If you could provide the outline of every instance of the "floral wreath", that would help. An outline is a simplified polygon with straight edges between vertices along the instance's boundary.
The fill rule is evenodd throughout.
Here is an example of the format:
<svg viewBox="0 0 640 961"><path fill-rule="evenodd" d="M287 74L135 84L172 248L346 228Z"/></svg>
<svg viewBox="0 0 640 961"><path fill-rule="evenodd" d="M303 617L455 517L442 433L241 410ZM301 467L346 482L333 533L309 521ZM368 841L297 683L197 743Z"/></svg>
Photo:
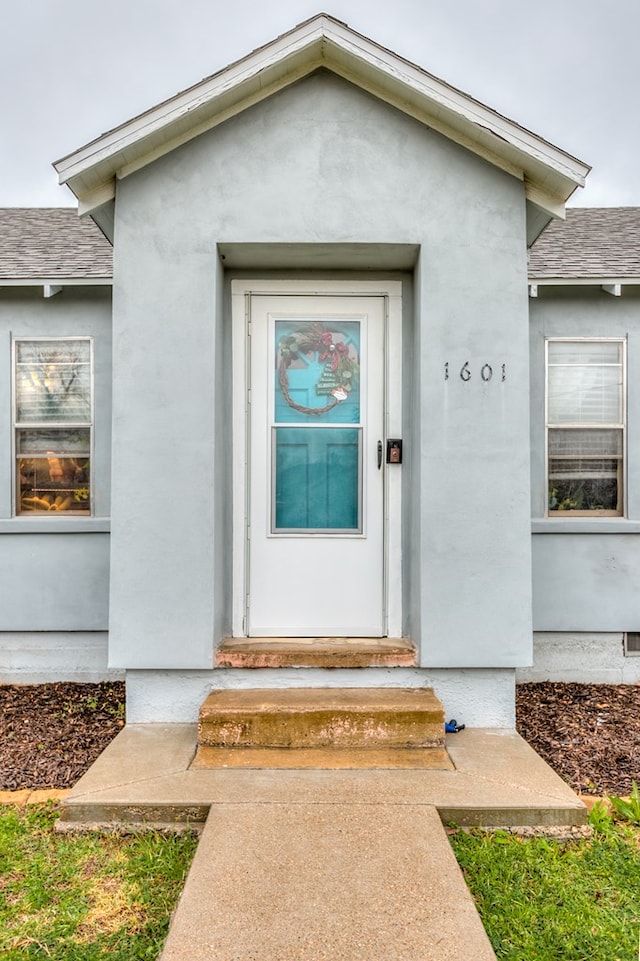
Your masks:
<svg viewBox="0 0 640 961"><path fill-rule="evenodd" d="M279 345L280 357L278 368L279 380L283 396L288 405L299 412L316 416L327 412L346 399L358 380L359 372L359 365L350 354L348 345L343 341L334 342L334 333L318 321L303 329L296 330L282 338ZM296 403L289 394L288 368L301 354L318 353L318 361L325 362L325 366L316 386L316 393L330 395L333 399L326 405L319 408L310 408Z"/></svg>

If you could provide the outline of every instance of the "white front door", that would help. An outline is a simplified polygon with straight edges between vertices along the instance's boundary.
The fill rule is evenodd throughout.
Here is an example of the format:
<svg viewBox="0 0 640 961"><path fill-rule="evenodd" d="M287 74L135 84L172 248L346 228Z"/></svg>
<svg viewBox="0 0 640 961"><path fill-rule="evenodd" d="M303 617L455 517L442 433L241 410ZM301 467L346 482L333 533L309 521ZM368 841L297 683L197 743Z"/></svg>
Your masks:
<svg viewBox="0 0 640 961"><path fill-rule="evenodd" d="M378 636L385 634L384 493L384 438L385 300L383 296L253 295L249 300L248 507L246 634L250 636Z"/></svg>

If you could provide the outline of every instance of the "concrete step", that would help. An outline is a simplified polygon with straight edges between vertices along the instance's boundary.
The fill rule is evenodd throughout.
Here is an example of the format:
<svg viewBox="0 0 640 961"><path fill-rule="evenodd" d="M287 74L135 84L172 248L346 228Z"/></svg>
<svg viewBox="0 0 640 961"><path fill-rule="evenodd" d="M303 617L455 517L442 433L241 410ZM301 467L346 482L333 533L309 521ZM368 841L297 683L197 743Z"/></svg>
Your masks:
<svg viewBox="0 0 640 961"><path fill-rule="evenodd" d="M226 637L216 652L216 666L239 669L302 667L335 668L393 667L414 667L417 663L417 651L411 639L383 637L260 637L242 638Z"/></svg>
<svg viewBox="0 0 640 961"><path fill-rule="evenodd" d="M444 748L444 708L431 689L369 688L289 688L278 690L265 689L212 691L200 709L198 742L201 747L222 748L276 748L299 749L319 748L372 749Z"/></svg>

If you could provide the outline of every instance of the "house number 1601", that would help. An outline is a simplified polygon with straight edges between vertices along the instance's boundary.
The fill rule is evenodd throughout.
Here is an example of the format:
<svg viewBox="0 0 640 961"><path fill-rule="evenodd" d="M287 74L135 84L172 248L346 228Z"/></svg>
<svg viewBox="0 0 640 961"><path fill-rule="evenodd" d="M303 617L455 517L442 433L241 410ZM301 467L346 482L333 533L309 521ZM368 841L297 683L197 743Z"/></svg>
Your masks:
<svg viewBox="0 0 640 961"><path fill-rule="evenodd" d="M488 363L484 363L480 369L480 377L482 381L486 383L492 380L494 376L494 368ZM459 377L464 382L469 382L472 378L472 368L469 361L465 361L459 371ZM499 375L502 382L506 381L506 364L502 363L499 368ZM450 365L447 361L444 366L444 378L446 382L450 377Z"/></svg>

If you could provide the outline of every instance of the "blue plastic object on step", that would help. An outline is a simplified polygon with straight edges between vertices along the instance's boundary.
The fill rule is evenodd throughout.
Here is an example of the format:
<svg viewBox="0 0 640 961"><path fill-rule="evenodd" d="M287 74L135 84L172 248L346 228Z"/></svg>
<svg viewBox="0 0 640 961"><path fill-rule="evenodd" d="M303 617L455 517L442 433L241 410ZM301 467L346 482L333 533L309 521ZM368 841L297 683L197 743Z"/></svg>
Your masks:
<svg viewBox="0 0 640 961"><path fill-rule="evenodd" d="M451 720L445 723L445 733L456 733L465 729L465 724L459 725L455 719L451 719Z"/></svg>

